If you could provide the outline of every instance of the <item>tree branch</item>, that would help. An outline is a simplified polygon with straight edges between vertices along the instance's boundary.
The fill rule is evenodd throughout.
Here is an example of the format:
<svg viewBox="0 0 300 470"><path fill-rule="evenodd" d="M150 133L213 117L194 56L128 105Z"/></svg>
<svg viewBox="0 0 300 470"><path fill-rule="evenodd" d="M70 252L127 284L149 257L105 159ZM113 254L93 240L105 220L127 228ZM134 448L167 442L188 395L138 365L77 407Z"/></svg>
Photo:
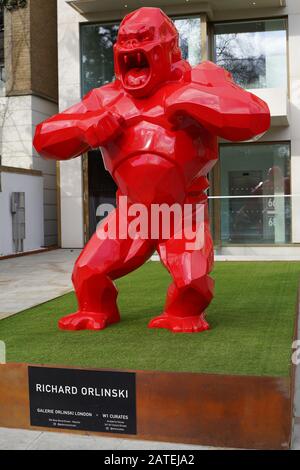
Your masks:
<svg viewBox="0 0 300 470"><path fill-rule="evenodd" d="M5 8L8 10L15 10L19 8L23 8L26 7L27 3L27 0L0 0L0 10L2 10Z"/></svg>

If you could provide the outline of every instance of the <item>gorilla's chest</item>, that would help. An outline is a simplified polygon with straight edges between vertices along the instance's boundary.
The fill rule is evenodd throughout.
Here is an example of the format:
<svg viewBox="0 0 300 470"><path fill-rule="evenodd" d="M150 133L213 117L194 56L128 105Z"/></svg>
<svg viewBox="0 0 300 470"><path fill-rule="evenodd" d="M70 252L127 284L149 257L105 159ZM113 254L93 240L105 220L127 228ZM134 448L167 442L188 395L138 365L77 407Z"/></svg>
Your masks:
<svg viewBox="0 0 300 470"><path fill-rule="evenodd" d="M165 116L165 94L162 89L150 97L139 99L135 99L127 94L118 95L118 98L107 105L112 111L117 113L123 117L128 127L144 120L147 120L154 123L159 124L167 128L171 126Z"/></svg>
<svg viewBox="0 0 300 470"><path fill-rule="evenodd" d="M208 160L215 159L217 155L211 155L211 150L214 146L208 133L192 119L186 117L182 126L176 127L166 118L165 99L171 87L165 87L149 98L134 100L128 95L124 95L110 104L111 111L116 112L124 118L125 122L124 132L117 138L107 144L102 150L105 166L112 175L118 166L133 156L147 154L149 159L151 155L161 157L169 161L173 161L176 166L181 169L185 179L189 180L199 173L202 169L207 170Z"/></svg>

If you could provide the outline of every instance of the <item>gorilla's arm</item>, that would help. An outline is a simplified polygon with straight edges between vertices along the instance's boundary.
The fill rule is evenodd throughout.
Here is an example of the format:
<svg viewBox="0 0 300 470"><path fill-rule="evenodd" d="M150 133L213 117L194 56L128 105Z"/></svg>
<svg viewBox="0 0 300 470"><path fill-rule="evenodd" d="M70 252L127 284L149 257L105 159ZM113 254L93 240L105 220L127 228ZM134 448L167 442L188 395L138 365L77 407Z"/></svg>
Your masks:
<svg viewBox="0 0 300 470"><path fill-rule="evenodd" d="M37 126L34 139L34 146L38 153L46 158L58 160L65 160L77 157L92 148L96 148L102 145L109 140L114 138L117 134L121 132L121 118L107 110L102 105L99 89L95 89L86 95L81 102L75 105L63 112L43 122Z"/></svg>
<svg viewBox="0 0 300 470"><path fill-rule="evenodd" d="M216 135L225 139L233 141L241 141L248 140L267 131L270 126L270 112L268 106L265 102L254 95L242 89L234 83L229 72L211 62L207 61L194 68L191 73L191 82L180 87L169 96L166 101L166 113L170 120L182 113L187 114L192 117L211 132Z"/></svg>

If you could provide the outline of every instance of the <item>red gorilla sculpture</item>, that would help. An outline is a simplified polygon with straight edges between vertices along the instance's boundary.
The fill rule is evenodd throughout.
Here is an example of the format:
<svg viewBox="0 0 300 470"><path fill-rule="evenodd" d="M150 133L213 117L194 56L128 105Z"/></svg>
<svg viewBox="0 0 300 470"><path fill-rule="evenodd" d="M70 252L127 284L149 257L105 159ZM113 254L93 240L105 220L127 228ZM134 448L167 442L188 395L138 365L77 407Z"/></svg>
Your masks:
<svg viewBox="0 0 300 470"><path fill-rule="evenodd" d="M116 81L92 91L80 103L37 126L34 146L43 157L61 160L74 158L91 149L101 147L105 165L119 187L119 194L127 195L129 203L143 203L148 207L154 203L202 203L205 208L204 246L198 250L187 250L185 239L176 239L173 232L169 239L144 239L140 237L121 239L101 239L95 234L77 260L73 274L73 281L79 305L79 311L60 320L59 327L68 330L90 329L99 330L120 320L117 304L117 291L113 281L139 267L157 250L173 281L169 289L164 313L150 322L150 328L166 328L175 332L199 332L209 328L205 318L205 310L212 300L214 283L209 274L213 265L213 245L209 228L206 190L208 186L207 175L216 162L218 154L217 136L234 141L248 140L266 131L270 124L269 108L263 101L234 84L228 72L210 62L205 62L192 69L182 58L178 43L178 33L173 23L159 8L142 8L126 16L121 24L117 42L114 47ZM103 223L102 228L127 216L118 207Z"/></svg>

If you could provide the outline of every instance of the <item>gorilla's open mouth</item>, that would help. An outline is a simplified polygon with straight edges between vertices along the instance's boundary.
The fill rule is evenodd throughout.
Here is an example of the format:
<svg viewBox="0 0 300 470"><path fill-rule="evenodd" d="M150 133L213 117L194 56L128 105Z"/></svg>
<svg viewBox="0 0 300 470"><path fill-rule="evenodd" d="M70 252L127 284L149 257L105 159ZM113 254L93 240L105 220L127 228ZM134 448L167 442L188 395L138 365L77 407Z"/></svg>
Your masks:
<svg viewBox="0 0 300 470"><path fill-rule="evenodd" d="M143 51L135 50L135 51L124 53L120 56L120 67L122 75L124 85L130 88L136 88L143 87L147 83L150 78L150 71L151 73L150 65L147 58L145 53Z"/></svg>

